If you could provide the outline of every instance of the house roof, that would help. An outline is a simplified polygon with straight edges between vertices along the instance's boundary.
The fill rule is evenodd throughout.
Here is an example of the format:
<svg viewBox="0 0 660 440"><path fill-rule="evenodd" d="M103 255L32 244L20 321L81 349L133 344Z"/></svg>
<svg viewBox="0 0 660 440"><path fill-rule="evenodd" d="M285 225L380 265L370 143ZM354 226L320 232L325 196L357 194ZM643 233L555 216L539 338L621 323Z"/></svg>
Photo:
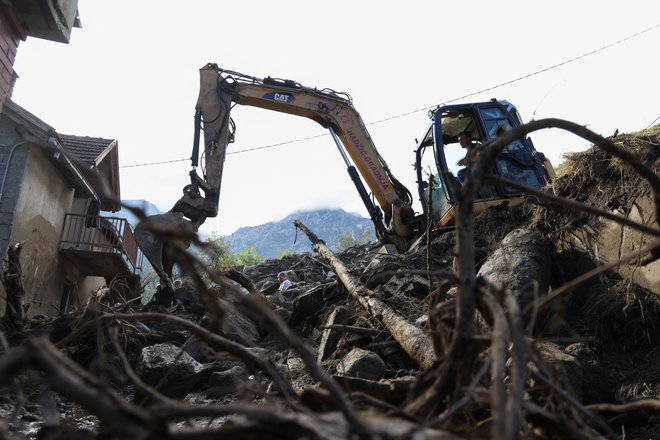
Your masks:
<svg viewBox="0 0 660 440"><path fill-rule="evenodd" d="M69 161L59 162L56 156L47 156L60 170L64 172L73 186L82 190L87 187L92 195L99 198L102 210L115 212L121 208L120 201L118 146L117 140L59 134L50 126L8 98L3 107L2 114L12 119L23 128L23 137L27 136L33 142L44 148L59 150L66 157L70 157Z"/></svg>
<svg viewBox="0 0 660 440"><path fill-rule="evenodd" d="M92 137L58 134L59 138L64 146L74 157L80 161L80 166L87 165L83 170L94 188L101 197L101 210L114 212L122 208L119 203L120 196L119 175L118 144L117 140ZM103 196L108 191L116 200L109 199Z"/></svg>
<svg viewBox="0 0 660 440"><path fill-rule="evenodd" d="M60 137L65 147L78 159L94 167L98 165L108 153L113 148L117 142L109 139L59 134Z"/></svg>

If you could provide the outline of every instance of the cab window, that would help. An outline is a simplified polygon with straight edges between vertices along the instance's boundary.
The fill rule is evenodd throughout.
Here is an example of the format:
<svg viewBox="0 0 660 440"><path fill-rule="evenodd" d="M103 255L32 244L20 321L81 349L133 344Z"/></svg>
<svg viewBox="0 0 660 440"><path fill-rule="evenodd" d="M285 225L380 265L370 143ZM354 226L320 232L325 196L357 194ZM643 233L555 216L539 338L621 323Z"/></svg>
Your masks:
<svg viewBox="0 0 660 440"><path fill-rule="evenodd" d="M421 173L424 179L428 180L430 176L437 173L437 160L435 152L433 140L432 129L429 129L420 146L421 148L421 159L419 165L421 169Z"/></svg>
<svg viewBox="0 0 660 440"><path fill-rule="evenodd" d="M494 138L502 130L507 130L511 128L511 125L501 108L485 108L479 110L480 112L485 126L488 139ZM523 149L524 145L519 139L509 144L505 150L507 152L511 152Z"/></svg>

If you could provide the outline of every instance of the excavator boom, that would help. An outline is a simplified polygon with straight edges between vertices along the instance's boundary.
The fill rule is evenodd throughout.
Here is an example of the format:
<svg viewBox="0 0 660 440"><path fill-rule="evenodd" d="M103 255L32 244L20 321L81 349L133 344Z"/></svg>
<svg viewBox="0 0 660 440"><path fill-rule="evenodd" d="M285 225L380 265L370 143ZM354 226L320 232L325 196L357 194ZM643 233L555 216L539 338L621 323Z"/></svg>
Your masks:
<svg viewBox="0 0 660 440"><path fill-rule="evenodd" d="M169 268L163 268L162 245L159 249L159 239L149 231L166 225L189 224L195 232L207 218L217 216L227 146L234 140L234 125L230 113L233 104L247 105L308 118L315 121L329 130L347 166L347 170L375 225L377 236L384 242L394 243L401 251L407 249L421 227L413 214L411 193L395 178L376 148L359 114L355 109L348 95L327 89L322 90L303 86L293 81L269 78L262 79L232 71L224 70L212 63L200 68L200 89L196 107L194 144L192 158L191 183L183 188L183 195L169 212L156 218L150 218L150 228L139 228L138 240L143 251L158 273L167 273ZM203 142L204 167L199 166L200 142ZM365 188L362 178L371 192ZM370 193L378 204L372 201Z"/></svg>

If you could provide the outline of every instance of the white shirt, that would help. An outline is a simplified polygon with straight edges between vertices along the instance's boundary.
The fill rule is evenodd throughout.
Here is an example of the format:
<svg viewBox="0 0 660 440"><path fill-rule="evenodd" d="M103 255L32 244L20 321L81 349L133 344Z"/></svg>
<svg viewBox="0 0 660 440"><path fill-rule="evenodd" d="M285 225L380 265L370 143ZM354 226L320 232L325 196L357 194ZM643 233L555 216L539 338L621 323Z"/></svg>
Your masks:
<svg viewBox="0 0 660 440"><path fill-rule="evenodd" d="M292 284L290 280L286 279L280 284L279 291L283 291L288 289L291 285Z"/></svg>

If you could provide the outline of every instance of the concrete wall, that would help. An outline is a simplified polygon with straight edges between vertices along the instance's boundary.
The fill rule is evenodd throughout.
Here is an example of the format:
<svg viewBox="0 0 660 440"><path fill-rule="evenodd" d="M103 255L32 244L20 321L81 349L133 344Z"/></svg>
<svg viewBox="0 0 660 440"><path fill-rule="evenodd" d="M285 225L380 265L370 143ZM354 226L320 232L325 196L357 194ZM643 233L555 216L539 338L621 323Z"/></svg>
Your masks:
<svg viewBox="0 0 660 440"><path fill-rule="evenodd" d="M35 147L31 147L28 159L25 176L16 208L13 228L10 238L10 244L24 241L21 259L26 295L26 304L30 304L29 315L37 314L56 315L58 310L51 306L59 307L63 280L59 265L58 246L64 216L72 204L74 191L58 176L53 166Z"/></svg>

